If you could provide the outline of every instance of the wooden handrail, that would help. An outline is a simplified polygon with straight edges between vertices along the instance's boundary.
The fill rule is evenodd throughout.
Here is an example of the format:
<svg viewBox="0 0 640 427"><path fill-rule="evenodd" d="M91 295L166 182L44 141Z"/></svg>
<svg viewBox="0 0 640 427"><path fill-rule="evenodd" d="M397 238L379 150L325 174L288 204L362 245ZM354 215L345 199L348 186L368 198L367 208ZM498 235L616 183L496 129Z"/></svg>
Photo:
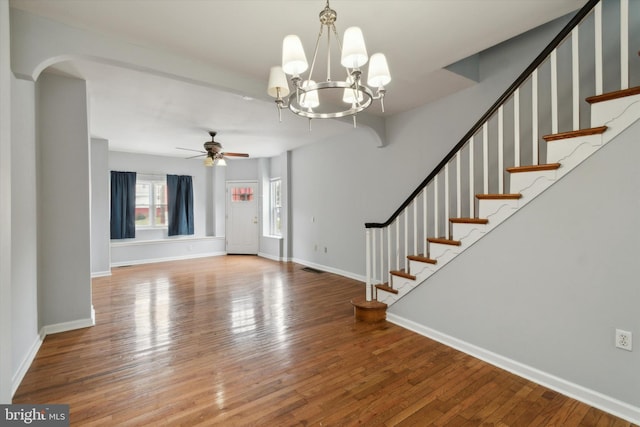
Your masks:
<svg viewBox="0 0 640 427"><path fill-rule="evenodd" d="M576 14L549 44L520 75L465 135L443 159L426 178L411 194L405 201L391 216L388 220L383 223L365 223L365 228L383 228L389 226L411 203L429 183L444 167L468 141L468 140L480 130L486 121L496 113L500 106L504 104L513 94L546 59L552 52L590 12L600 0L589 0Z"/></svg>

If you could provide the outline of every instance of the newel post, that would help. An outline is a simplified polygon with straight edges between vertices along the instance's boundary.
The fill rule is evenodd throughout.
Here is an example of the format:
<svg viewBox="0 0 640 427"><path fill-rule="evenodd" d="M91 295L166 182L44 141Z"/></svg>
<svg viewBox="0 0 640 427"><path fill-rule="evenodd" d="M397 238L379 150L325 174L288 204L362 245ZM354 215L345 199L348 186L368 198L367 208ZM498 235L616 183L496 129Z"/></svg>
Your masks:
<svg viewBox="0 0 640 427"><path fill-rule="evenodd" d="M366 227L366 244L365 256L366 258L366 301L372 301L371 274L371 258L372 254L371 247L371 229Z"/></svg>

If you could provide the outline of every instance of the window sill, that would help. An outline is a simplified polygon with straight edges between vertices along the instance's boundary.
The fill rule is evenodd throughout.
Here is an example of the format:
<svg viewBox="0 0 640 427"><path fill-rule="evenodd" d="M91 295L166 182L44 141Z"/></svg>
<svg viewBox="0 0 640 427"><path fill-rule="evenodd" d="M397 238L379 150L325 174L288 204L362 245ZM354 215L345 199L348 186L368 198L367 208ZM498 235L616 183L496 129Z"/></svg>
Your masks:
<svg viewBox="0 0 640 427"><path fill-rule="evenodd" d="M111 246L114 247L126 246L145 245L166 244L175 243L178 241L182 241L209 240L224 240L224 236L202 236L198 237L190 236L172 236L161 239L139 240L131 239L111 240Z"/></svg>

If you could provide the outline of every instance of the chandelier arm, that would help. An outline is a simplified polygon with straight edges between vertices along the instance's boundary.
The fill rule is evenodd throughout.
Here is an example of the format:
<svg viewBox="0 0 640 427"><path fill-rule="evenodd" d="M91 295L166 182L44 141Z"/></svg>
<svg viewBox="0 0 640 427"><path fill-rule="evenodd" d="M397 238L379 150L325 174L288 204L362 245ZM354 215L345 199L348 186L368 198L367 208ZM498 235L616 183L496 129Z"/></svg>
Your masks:
<svg viewBox="0 0 640 427"><path fill-rule="evenodd" d="M327 77L326 81L331 81L331 31L327 30Z"/></svg>
<svg viewBox="0 0 640 427"><path fill-rule="evenodd" d="M332 24L331 27L335 36L338 46L340 52L342 52L343 47L342 46L341 41L337 32L337 30L335 24ZM349 67L345 67L347 71L348 75L351 75L353 71L353 69Z"/></svg>
<svg viewBox="0 0 640 427"><path fill-rule="evenodd" d="M321 38L323 33L323 29L324 25L322 23L320 26L320 30L317 38L313 56L312 63L310 68L308 80L313 80L312 77L315 66L318 51Z"/></svg>

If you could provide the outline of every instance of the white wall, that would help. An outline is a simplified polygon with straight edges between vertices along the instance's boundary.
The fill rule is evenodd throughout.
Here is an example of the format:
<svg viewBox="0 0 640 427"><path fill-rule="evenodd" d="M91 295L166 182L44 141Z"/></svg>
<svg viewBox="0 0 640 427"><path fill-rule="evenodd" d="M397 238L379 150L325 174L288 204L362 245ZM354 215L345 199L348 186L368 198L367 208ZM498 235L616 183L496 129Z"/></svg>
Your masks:
<svg viewBox="0 0 640 427"><path fill-rule="evenodd" d="M37 136L38 210L38 289L40 324L48 330L64 330L92 325L93 319L91 299L90 238L90 186L87 84L81 80L43 73L37 83L36 117L38 122Z"/></svg>
<svg viewBox="0 0 640 427"><path fill-rule="evenodd" d="M11 115L10 90L11 84L10 52L9 9L8 0L0 0L0 404L6 404L11 403L12 388L11 333L11 311L11 228L11 133L10 129Z"/></svg>
<svg viewBox="0 0 640 427"><path fill-rule="evenodd" d="M91 270L92 276L99 276L110 275L110 224L109 187L110 183L109 179L108 158L108 141L103 139L95 138L91 138L91 210Z"/></svg>
<svg viewBox="0 0 640 427"><path fill-rule="evenodd" d="M640 230L635 224L640 207L640 188L634 175L640 155L640 123L639 121L577 168L435 274L423 285L391 307L390 313L438 333L443 334L540 371L543 381L551 376L634 406L637 417L640 412L640 351L628 352L614 348L614 330L618 328L640 334L640 297L638 257L640 250Z"/></svg>
<svg viewBox="0 0 640 427"><path fill-rule="evenodd" d="M13 78L12 82L11 165L11 179L12 187L11 200L12 218L11 227L20 238L12 238L12 264L11 268L12 282L11 302L12 336L11 348L12 352L12 381L14 389L26 372L41 342L38 324L38 285L37 268L38 262L37 241L38 229L37 214L35 116L35 83Z"/></svg>
<svg viewBox="0 0 640 427"><path fill-rule="evenodd" d="M213 236L207 232L220 231L217 222L221 221L224 228L224 216L218 213L221 204L224 213L224 190L219 191L220 183L224 187L225 168L206 168L201 159L185 159L110 151L108 155L108 170L137 172L139 177L145 175L152 175L159 178L164 178L166 174L189 175L193 177L194 207L194 236L168 236L168 229L137 229L135 239L111 240L111 265L116 266L218 255L224 254L224 234ZM222 169L221 173L211 169ZM109 195L107 192L107 210Z"/></svg>

